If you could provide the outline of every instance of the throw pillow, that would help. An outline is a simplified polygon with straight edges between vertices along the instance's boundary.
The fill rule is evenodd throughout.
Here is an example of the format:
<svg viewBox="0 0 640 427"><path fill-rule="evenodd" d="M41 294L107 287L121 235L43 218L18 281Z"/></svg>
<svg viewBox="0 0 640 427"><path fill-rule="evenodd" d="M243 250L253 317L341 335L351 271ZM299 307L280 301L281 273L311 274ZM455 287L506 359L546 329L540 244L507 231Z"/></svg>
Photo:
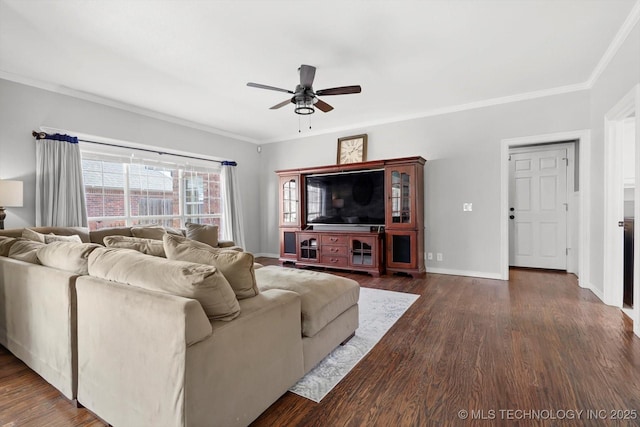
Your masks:
<svg viewBox="0 0 640 427"><path fill-rule="evenodd" d="M194 241L187 238L167 234L163 238L165 252L168 259L187 261L202 264L210 265L218 268L229 282L235 293L238 299L242 299L252 297L258 295L259 291L256 281L254 271L254 258L251 253L213 248L206 244Z"/></svg>
<svg viewBox="0 0 640 427"><path fill-rule="evenodd" d="M193 240L200 242L205 243L213 247L218 247L218 225L198 224L186 222L186 237Z"/></svg>
<svg viewBox="0 0 640 427"><path fill-rule="evenodd" d="M9 256L9 251L13 245L13 244L19 240L14 237L12 237L0 236L0 256Z"/></svg>
<svg viewBox="0 0 640 427"><path fill-rule="evenodd" d="M62 241L63 242L67 242L82 243L80 236L76 235L72 235L66 236L50 234L46 235L45 233L44 237L45 243L49 244L49 243Z"/></svg>
<svg viewBox="0 0 640 427"><path fill-rule="evenodd" d="M165 227L158 225L150 225L146 226L135 226L131 228L131 233L133 237L143 238L157 240L162 240L163 235L167 233L181 236L183 234L179 231L169 227Z"/></svg>
<svg viewBox="0 0 640 427"><path fill-rule="evenodd" d="M0 256L2 256L7 257L9 253L11 246L19 239L15 238L3 236L0 236Z"/></svg>
<svg viewBox="0 0 640 427"><path fill-rule="evenodd" d="M37 256L37 250L47 245L45 243L26 239L25 239L19 239L10 248L8 256L11 258L23 261L34 264L41 264Z"/></svg>
<svg viewBox="0 0 640 427"><path fill-rule="evenodd" d="M46 243L45 240L45 234L40 233L28 228L25 228L22 232L22 238L37 242Z"/></svg>
<svg viewBox="0 0 640 427"><path fill-rule="evenodd" d="M36 255L42 265L59 269L82 275L88 275L88 257L91 252L97 248L101 247L101 245L89 243L80 243L68 241L56 241L37 249Z"/></svg>
<svg viewBox="0 0 640 427"><path fill-rule="evenodd" d="M103 240L106 247L111 247L131 249L146 254L159 257L166 257L162 240L149 239L123 236L106 236Z"/></svg>
<svg viewBox="0 0 640 427"><path fill-rule="evenodd" d="M88 271L91 276L152 290L198 300L210 319L229 321L240 315L240 306L230 285L220 271L215 267L187 262L168 260L143 254L129 249L107 248L97 248L89 254Z"/></svg>
<svg viewBox="0 0 640 427"><path fill-rule="evenodd" d="M133 237L141 238L158 240L162 240L162 237L166 232L162 226L153 225L151 226L137 226L131 228L131 233Z"/></svg>

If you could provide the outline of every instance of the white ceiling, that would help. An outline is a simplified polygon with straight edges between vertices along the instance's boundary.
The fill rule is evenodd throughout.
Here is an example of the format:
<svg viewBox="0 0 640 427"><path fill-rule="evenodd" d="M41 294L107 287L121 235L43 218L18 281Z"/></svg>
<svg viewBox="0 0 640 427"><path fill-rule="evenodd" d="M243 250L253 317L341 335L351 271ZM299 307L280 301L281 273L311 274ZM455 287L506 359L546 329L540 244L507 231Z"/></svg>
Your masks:
<svg viewBox="0 0 640 427"><path fill-rule="evenodd" d="M422 116L472 103L542 91L571 90L587 84L630 13L637 11L636 0L567 0L327 1L81 0L0 0L0 76L152 114L158 113L260 143L334 131L361 128L369 124ZM314 89L361 84L362 94L323 97L336 109L328 113L317 112L311 116L312 132L306 120L294 114L292 104L275 111L268 108L288 98L288 94L247 87L249 81L293 90L298 81L297 69L301 63L317 66Z"/></svg>

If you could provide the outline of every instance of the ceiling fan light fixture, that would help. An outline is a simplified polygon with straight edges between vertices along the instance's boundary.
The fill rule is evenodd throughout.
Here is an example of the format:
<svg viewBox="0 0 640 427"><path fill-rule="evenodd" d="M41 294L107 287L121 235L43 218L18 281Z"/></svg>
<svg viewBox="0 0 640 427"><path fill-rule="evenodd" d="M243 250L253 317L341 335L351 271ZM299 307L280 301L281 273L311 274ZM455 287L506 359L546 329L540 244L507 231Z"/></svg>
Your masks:
<svg viewBox="0 0 640 427"><path fill-rule="evenodd" d="M312 66L303 64L298 69L300 77L300 82L296 87L294 91L252 82L247 83L247 86L257 88L289 93L294 96L269 108L273 111L283 107L291 102L295 105L294 112L299 115L310 115L314 113L316 108L322 112L326 113L333 110L332 106L316 97L316 96L353 94L362 92L359 85L335 87L320 90L315 92L312 85L315 77L316 68Z"/></svg>
<svg viewBox="0 0 640 427"><path fill-rule="evenodd" d="M296 104L295 110L294 110L296 114L303 115L309 115L314 113L315 109L314 109L312 101L297 101Z"/></svg>

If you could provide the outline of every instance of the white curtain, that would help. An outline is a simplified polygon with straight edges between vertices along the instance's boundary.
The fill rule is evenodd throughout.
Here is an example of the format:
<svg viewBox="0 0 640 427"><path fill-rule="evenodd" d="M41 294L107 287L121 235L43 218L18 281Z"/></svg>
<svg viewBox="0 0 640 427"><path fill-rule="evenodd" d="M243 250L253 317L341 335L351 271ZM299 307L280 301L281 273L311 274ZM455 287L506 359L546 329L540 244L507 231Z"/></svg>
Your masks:
<svg viewBox="0 0 640 427"><path fill-rule="evenodd" d="M241 201L235 162L223 162L221 170L222 181L223 209L223 235L224 239L233 240L235 244L246 249L245 243Z"/></svg>
<svg viewBox="0 0 640 427"><path fill-rule="evenodd" d="M87 226L87 213L82 172L81 156L77 138L64 135L54 134L36 140L36 226Z"/></svg>

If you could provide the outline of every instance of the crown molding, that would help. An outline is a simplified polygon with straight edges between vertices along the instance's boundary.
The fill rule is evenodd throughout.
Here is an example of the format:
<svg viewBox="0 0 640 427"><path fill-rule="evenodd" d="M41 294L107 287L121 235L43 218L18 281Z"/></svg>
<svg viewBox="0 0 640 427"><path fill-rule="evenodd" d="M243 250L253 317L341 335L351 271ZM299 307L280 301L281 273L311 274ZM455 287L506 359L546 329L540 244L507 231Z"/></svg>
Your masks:
<svg viewBox="0 0 640 427"><path fill-rule="evenodd" d="M263 144L280 142L344 131L354 131L358 129L365 129L369 127L393 123L424 118L448 114L516 102L586 90L590 88L585 82L580 84L570 85L536 91L529 92L489 99L463 104L429 110L412 114L396 116L384 119L357 123L347 126L324 129L321 131L313 131L304 133L304 135L298 134L278 138L263 140L259 142Z"/></svg>
<svg viewBox="0 0 640 427"><path fill-rule="evenodd" d="M80 99L111 107L171 123L198 130L251 143L258 144L258 140L218 129L213 127L173 116L104 97L73 89L65 86L57 85L0 70L0 78L17 83Z"/></svg>
<svg viewBox="0 0 640 427"><path fill-rule="evenodd" d="M617 33L597 65L592 72L586 83L590 89L595 83L609 64L615 55L626 40L633 29L640 19L640 0L637 0L631 11Z"/></svg>

